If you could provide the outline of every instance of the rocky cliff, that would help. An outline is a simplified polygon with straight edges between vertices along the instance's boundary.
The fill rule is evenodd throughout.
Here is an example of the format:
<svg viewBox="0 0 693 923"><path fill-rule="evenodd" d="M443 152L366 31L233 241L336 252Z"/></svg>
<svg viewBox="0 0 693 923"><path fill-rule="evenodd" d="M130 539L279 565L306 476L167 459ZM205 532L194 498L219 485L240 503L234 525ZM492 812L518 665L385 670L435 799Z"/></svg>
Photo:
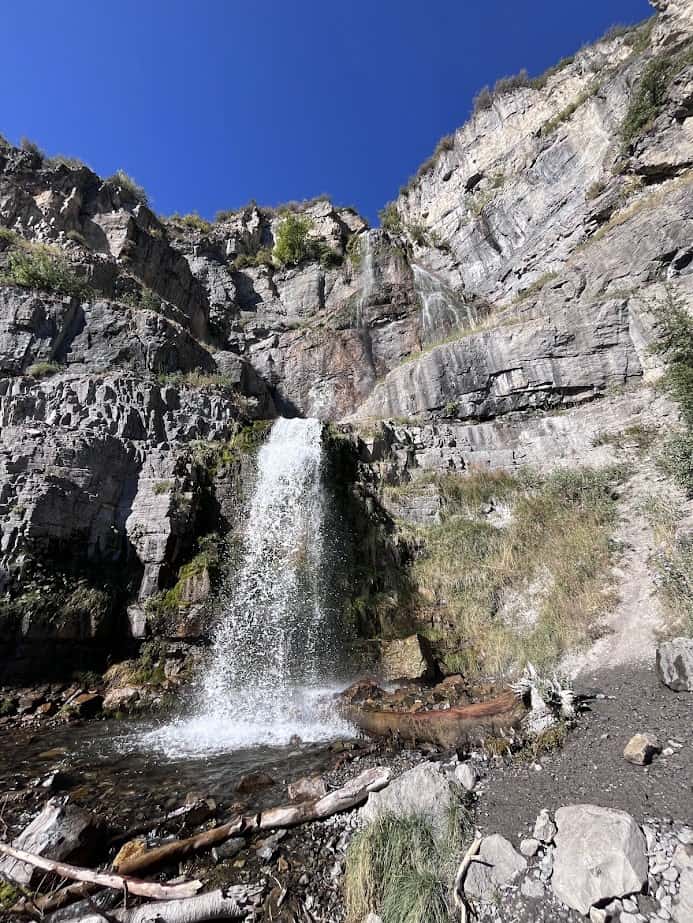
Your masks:
<svg viewBox="0 0 693 923"><path fill-rule="evenodd" d="M396 484L428 470L551 466L613 451L594 442L638 424L659 427L674 424L677 411L652 387L661 370L652 349L661 313L671 303L693 304L693 16L685 0L659 0L653 21L606 37L536 79L507 80L480 95L473 117L440 147L385 212L382 229L371 229L355 211L320 200L273 210L252 205L210 223L195 216L161 218L124 174L104 180L76 161L46 158L32 146L0 148L0 420L0 563L3 591L1 651L17 673L68 646L72 666L83 644L87 658L151 634L198 639L207 630L202 604L234 529L251 453L266 419L298 413L344 424L362 461L383 480ZM289 218L300 227L302 252L294 259L277 259L277 243ZM386 523L378 522L374 541L397 561ZM392 589L390 578L370 582L373 593Z"/></svg>

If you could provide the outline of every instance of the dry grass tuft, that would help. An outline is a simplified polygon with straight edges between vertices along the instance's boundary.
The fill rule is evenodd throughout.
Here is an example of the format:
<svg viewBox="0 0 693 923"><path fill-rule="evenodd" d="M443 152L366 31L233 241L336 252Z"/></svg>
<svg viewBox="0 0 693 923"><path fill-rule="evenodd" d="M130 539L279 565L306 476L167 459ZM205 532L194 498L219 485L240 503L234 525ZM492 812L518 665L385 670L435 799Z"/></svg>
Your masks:
<svg viewBox="0 0 693 923"><path fill-rule="evenodd" d="M505 676L513 674L529 660L541 669L553 666L564 652L579 647L595 637L603 614L613 603L610 569L613 549L610 537L616 515L613 484L624 473L618 469L600 470L559 471L544 480L530 473L514 477L506 473L479 472L465 477L447 475L438 482L445 501L442 521L437 525L411 528L422 551L413 566L412 578L418 590L413 601L415 619L422 625L446 626L436 638L457 651L445 663L467 674ZM502 618L502 604L505 594L525 594L534 580L542 589L533 602L534 612L530 622L519 627ZM512 517L507 527L499 528L477 514L484 503L512 502Z"/></svg>

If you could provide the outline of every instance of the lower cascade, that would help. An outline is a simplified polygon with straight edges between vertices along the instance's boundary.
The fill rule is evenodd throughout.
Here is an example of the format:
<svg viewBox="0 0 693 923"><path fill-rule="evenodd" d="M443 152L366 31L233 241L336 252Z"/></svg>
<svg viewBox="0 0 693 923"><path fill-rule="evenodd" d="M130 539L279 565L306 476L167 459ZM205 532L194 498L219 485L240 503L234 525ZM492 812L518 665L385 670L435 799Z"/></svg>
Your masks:
<svg viewBox="0 0 693 923"><path fill-rule="evenodd" d="M259 451L257 476L247 510L239 564L229 586L227 604L216 630L211 653L199 691L195 716L149 734L150 742L167 748L172 733L176 752L225 749L263 744L287 744L295 734L308 742L348 733L349 727L335 714L330 701L330 680L336 680L338 653L343 648L338 611L329 604L330 565L339 550L328 530L325 490L322 481L322 424L316 419L278 419L273 425L268 439Z"/></svg>

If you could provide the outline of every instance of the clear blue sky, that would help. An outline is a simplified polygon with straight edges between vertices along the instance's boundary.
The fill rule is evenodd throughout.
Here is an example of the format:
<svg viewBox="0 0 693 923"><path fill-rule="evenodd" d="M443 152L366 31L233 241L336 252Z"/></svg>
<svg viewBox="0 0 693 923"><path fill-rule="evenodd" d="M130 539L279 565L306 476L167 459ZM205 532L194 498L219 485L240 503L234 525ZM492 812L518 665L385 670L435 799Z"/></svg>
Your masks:
<svg viewBox="0 0 693 923"><path fill-rule="evenodd" d="M321 0L135 0L35 0L3 3L0 33L2 37L0 131L13 141L26 134L50 154L61 153L80 157L102 175L122 167L146 187L156 210L162 213L197 211L211 218L217 209L238 207L253 198L266 205L328 192L338 204L353 204L371 219L432 150L440 137L466 121L474 93L483 85L525 67L534 75L618 22L633 23L651 15L648 0L351 0L347 4Z"/></svg>

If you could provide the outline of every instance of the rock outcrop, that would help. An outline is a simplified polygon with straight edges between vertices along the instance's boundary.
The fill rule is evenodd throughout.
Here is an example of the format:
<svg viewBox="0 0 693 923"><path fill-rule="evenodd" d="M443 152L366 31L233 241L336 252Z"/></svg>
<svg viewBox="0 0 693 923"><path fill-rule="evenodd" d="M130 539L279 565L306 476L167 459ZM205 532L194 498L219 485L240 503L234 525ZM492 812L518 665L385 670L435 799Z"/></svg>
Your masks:
<svg viewBox="0 0 693 923"><path fill-rule="evenodd" d="M688 3L659 0L654 21L606 38L536 79L488 94L468 123L443 143L389 209L383 228L372 230L358 214L322 199L277 210L252 205L208 223L196 216L161 218L149 208L141 191L120 173L104 181L84 165L0 144L0 583L7 596L0 612L2 653L18 672L45 667L61 644L72 644L76 660L150 635L202 638L211 625L204 601L214 590L214 574L203 561L202 543L212 534L226 539L234 527L255 444L253 422L296 413L348 424L364 465L385 482L405 482L428 470L559 465L610 457L600 438L638 423L657 427L675 422L675 410L650 387L662 370L653 350L661 310L693 300L693 82L690 59L691 15ZM271 256L284 222L293 214L306 222L303 254L284 264ZM665 75L657 107L644 119L632 115L644 74L654 66ZM419 523L437 517L437 499L434 495L404 515Z"/></svg>

